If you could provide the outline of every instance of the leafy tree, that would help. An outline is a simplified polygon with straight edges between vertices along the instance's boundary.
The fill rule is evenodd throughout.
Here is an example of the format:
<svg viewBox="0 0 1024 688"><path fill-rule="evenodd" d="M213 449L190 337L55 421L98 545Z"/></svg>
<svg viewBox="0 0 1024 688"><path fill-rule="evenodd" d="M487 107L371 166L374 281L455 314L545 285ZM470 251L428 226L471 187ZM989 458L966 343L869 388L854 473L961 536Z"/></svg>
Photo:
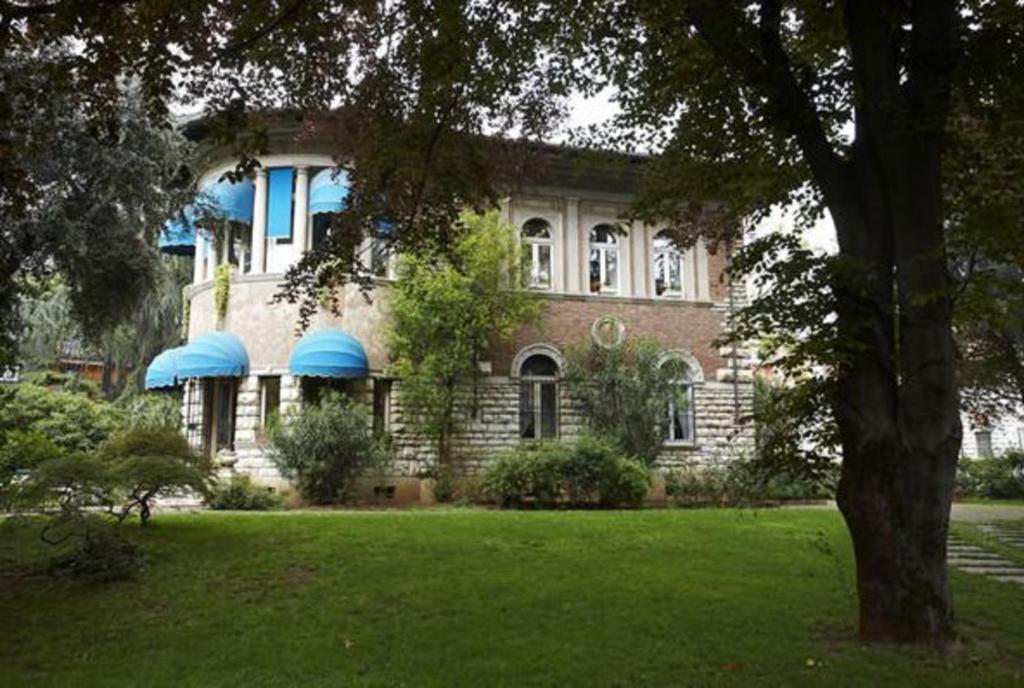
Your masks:
<svg viewBox="0 0 1024 688"><path fill-rule="evenodd" d="M50 319L64 330L70 315L88 340L110 331L146 300L154 285L157 268L155 236L166 219L178 211L191 190L183 166L188 148L179 134L147 117L139 89L124 81L117 84L108 115L101 122L86 115L88 97L69 86L75 58L65 51L43 50L34 54L0 55L0 89L6 94L0 113L1 166L4 170L0 192L0 358L10 361L16 353L16 338L23 325L18 302L37 286L58 275L69 305Z"/></svg>
<svg viewBox="0 0 1024 688"><path fill-rule="evenodd" d="M453 232L453 245L449 254L430 250L402 256L390 299L391 327L387 338L392 359L391 371L400 379L402 398L409 417L435 444L440 470L450 467L453 457L452 440L476 395L466 393L475 387L490 343L511 336L520 326L538 316L540 304L531 294L519 287L520 249L515 229L499 221L497 210L483 215L465 214Z"/></svg>
<svg viewBox="0 0 1024 688"><path fill-rule="evenodd" d="M934 640L951 636L953 612L944 557L949 509L961 434L953 325L956 290L947 255L970 257L948 233L956 229L965 246L1005 251L1019 233L1019 177L1003 175L1002 162L1020 159L1024 8L1011 0L757 0L631 0L531 3L514 0L474 3L422 0L362 4L225 0L209 3L105 2L98 5L56 0L0 8L0 49L6 57L71 38L81 47L65 80L101 112L125 73L139 76L151 112L175 92L208 103L210 135L220 141L231 129L242 161L262 144L270 119L246 112L253 107L281 106L307 114L307 127L333 136L353 175L352 203L328 247L309 256L290 276L289 297L315 300L318 290L352 271L351 245L360 230L382 217L394 219L398 247L451 238L452 221L464 204L491 204L523 166L510 163L509 154L530 147L494 144L482 135L515 132L527 141L540 139L560 117L560 99L574 87L589 95L610 87L622 112L596 140L654 150L634 211L640 218L668 217L678 244L703 236L719 247L731 248L744 221L760 219L776 202L796 203L807 221L828 210L836 226L839 256L822 270L826 316L799 322L818 348L819 398L835 418L844 459L838 499L855 547L862 636L882 640ZM796 313L822 312L807 305L783 310L754 305L755 325L737 325L736 332L775 332ZM788 268L777 273L793 284L805 284L782 245L770 238L749 248ZM3 189L19 189L16 175L7 175Z"/></svg>
<svg viewBox="0 0 1024 688"><path fill-rule="evenodd" d="M566 379L573 383L573 394L579 398L586 418L594 431L617 442L627 455L640 458L649 466L655 462L667 436L668 409L671 402L682 411L689 403L679 383L687 377L687 365L681 360L673 357L663 358L663 349L654 341L630 340L618 346L608 347L591 344L586 350L570 356Z"/></svg>

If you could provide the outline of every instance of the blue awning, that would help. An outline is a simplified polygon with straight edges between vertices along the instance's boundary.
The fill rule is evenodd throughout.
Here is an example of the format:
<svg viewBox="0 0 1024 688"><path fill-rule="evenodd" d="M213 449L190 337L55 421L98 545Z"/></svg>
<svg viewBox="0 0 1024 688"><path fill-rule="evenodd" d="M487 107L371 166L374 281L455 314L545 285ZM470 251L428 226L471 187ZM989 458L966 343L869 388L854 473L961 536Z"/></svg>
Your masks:
<svg viewBox="0 0 1024 688"><path fill-rule="evenodd" d="M183 348L178 361L177 378L236 377L247 375L249 370L249 358L244 346L238 336L225 332L216 332L198 337Z"/></svg>
<svg viewBox="0 0 1024 688"><path fill-rule="evenodd" d="M309 186L309 197L308 210L310 214L341 212L344 208L349 189L348 177L346 172L328 168L318 172L311 180Z"/></svg>
<svg viewBox="0 0 1024 688"><path fill-rule="evenodd" d="M176 387L180 384L178 377L178 364L181 353L184 347L177 347L162 352L153 359L146 371L144 385L145 389L155 389Z"/></svg>
<svg viewBox="0 0 1024 688"><path fill-rule="evenodd" d="M181 213L166 223L158 239L158 247L161 252L176 255L194 255L196 243L196 230L194 222L194 209L190 206L186 206Z"/></svg>
<svg viewBox="0 0 1024 688"><path fill-rule="evenodd" d="M233 183L227 179L223 179L202 186L201 192L205 200L212 206L211 210L218 215L230 220L247 224L252 224L255 188L252 180L246 179Z"/></svg>
<svg viewBox="0 0 1024 688"><path fill-rule="evenodd" d="M359 341L347 333L336 330L319 330L305 335L298 343L291 354L289 368L292 375L343 378L360 378L367 377L369 370L368 360L364 349Z"/></svg>

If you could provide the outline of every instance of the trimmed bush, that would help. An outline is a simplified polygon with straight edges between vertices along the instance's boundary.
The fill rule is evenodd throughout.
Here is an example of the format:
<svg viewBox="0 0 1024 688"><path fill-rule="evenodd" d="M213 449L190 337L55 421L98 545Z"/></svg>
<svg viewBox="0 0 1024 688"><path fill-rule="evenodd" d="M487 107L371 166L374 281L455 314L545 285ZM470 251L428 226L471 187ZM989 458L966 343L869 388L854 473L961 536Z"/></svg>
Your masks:
<svg viewBox="0 0 1024 688"><path fill-rule="evenodd" d="M318 404L307 404L290 412L284 423L276 423L270 430L271 457L283 475L295 481L305 500L312 504L336 504L350 499L363 472L384 460L387 451L385 442L372 436L369 412L365 405L351 400L339 394L325 394Z"/></svg>
<svg viewBox="0 0 1024 688"><path fill-rule="evenodd" d="M642 504L651 484L651 473L641 461L624 456L610 440L587 436L573 443L548 442L526 445L500 455L485 473L483 484L485 492L503 507L521 507L529 502L547 508L559 504L570 506L636 506Z"/></svg>
<svg viewBox="0 0 1024 688"><path fill-rule="evenodd" d="M226 482L217 483L209 492L206 499L206 505L213 510L264 511L278 508L282 505L280 497L264 487L253 484L248 475L236 475Z"/></svg>

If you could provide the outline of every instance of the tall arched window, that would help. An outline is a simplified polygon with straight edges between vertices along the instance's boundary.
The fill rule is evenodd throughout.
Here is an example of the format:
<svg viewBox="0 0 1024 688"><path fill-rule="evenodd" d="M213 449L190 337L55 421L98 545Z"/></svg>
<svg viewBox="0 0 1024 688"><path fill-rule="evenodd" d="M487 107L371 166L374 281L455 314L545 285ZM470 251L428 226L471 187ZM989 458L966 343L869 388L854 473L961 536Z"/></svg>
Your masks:
<svg viewBox="0 0 1024 688"><path fill-rule="evenodd" d="M524 439L542 439L558 437L558 365L551 357L544 354L535 354L528 357L521 365L519 370L520 382L520 437Z"/></svg>
<svg viewBox="0 0 1024 688"><path fill-rule="evenodd" d="M678 386L677 393L674 398L669 400L666 411L667 428L665 434L665 443L670 444L692 444L696 441L694 376L686 362L677 356L670 356L663 361L662 366L671 365L676 374L675 381Z"/></svg>
<svg viewBox="0 0 1024 688"><path fill-rule="evenodd" d="M537 289L550 289L552 281L552 246L553 242L551 225L546 221L540 218L534 218L529 220L523 225L521 233L524 251L524 259L527 264L527 279L529 287Z"/></svg>
<svg viewBox="0 0 1024 688"><path fill-rule="evenodd" d="M653 242L653 269L655 292L658 296L681 298L689 298L686 276L689 268L689 264L686 254L679 250L664 230L656 235Z"/></svg>
<svg viewBox="0 0 1024 688"><path fill-rule="evenodd" d="M609 224L598 224L590 230L589 245L590 291L594 293L614 293L618 291L619 285L619 254L618 237L615 227Z"/></svg>

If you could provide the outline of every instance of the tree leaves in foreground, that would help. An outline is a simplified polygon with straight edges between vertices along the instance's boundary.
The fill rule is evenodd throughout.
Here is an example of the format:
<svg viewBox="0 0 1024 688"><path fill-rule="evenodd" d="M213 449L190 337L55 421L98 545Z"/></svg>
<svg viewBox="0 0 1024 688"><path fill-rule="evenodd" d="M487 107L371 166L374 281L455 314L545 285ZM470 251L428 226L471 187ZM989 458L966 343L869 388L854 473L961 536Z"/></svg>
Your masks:
<svg viewBox="0 0 1024 688"><path fill-rule="evenodd" d="M182 178L187 145L166 123L152 121L144 109L139 89L127 80L120 80L109 111L100 119L89 112L73 78L79 66L72 54L65 51L44 50L32 55L0 55L0 90L5 94L0 112L0 164L4 168L0 197L0 359L11 361L23 323L18 309L22 299L58 275L70 303L70 314L87 338L96 338L121 323L150 297L156 278L156 235L166 220L179 210L188 192L188 180Z"/></svg>

